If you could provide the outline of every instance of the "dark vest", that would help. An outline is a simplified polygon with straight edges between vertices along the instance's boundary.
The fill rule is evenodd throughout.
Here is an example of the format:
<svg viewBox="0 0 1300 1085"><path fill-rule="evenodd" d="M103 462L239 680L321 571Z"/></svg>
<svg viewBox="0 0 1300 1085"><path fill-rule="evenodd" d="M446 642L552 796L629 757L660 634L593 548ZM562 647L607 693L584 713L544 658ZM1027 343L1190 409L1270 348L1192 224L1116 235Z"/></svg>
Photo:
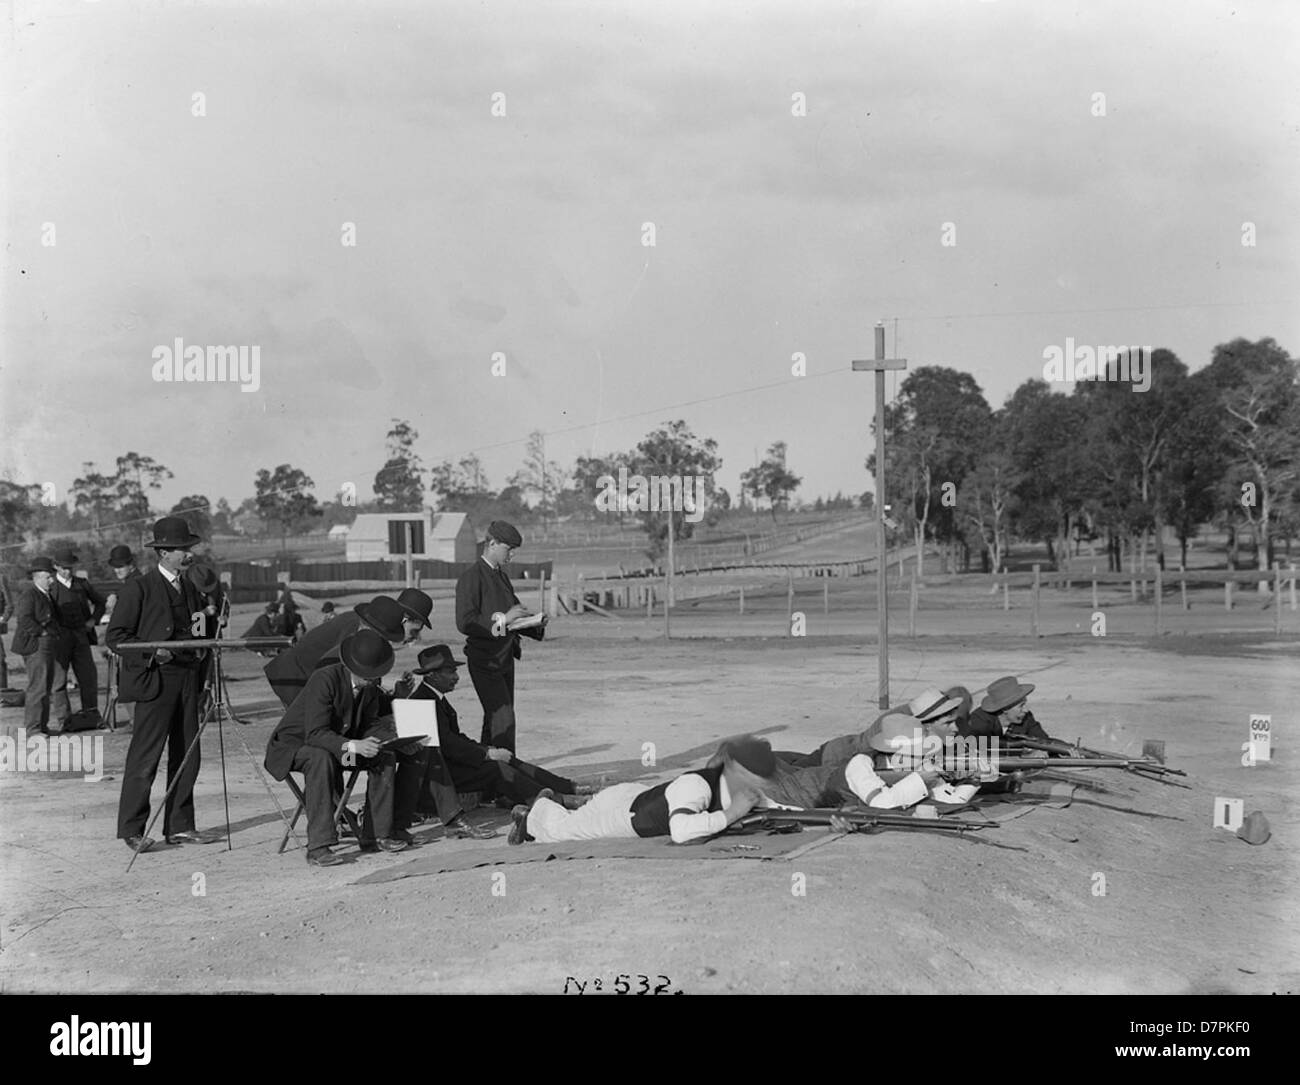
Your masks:
<svg viewBox="0 0 1300 1085"><path fill-rule="evenodd" d="M632 826L638 837L651 837L669 835L671 811L666 798L666 790L673 781L667 781L637 796L631 806ZM703 778L710 788L709 812L714 812L722 809L721 796L721 780L724 767L720 765L712 769L707 768L689 773Z"/></svg>

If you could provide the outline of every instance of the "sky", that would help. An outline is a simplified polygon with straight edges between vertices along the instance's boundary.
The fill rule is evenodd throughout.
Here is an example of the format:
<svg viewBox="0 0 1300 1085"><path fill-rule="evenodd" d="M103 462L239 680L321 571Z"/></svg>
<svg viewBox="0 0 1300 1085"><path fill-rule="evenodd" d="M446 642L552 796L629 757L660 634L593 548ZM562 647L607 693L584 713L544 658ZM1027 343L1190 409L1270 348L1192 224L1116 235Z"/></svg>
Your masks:
<svg viewBox="0 0 1300 1085"><path fill-rule="evenodd" d="M1295 193L1300 144L1299 7L1292 2L937 0L761 3L333 2L199 3L115 0L14 0L1 33L4 247L0 257L0 477L67 488L87 461L107 470L127 450L153 457L175 473L154 500L251 496L256 470L287 462L308 472L322 501L350 481L366 499L394 417L411 421L425 466L477 452L496 488L520 465L529 431L544 430L551 460L623 449L677 417L719 444L720 484L737 493L739 473L781 440L804 497L867 491L874 378L849 367L873 352L873 323L885 321L889 355L972 372L993 407L1043 369L1044 350L1066 343L1164 346L1197 370L1220 342L1269 336L1300 354ZM155 381L156 348L183 345L258 347L260 385Z"/></svg>

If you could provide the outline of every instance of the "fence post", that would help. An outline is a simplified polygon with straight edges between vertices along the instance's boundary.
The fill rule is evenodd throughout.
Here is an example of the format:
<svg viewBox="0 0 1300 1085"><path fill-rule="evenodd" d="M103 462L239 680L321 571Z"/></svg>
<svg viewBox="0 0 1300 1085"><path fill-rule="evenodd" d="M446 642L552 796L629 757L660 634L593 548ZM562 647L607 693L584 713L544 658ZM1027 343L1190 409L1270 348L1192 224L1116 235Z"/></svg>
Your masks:
<svg viewBox="0 0 1300 1085"><path fill-rule="evenodd" d="M576 585L577 595L575 609L576 613L580 614L584 613L585 597L584 574L578 573L576 579Z"/></svg>
<svg viewBox="0 0 1300 1085"><path fill-rule="evenodd" d="M653 617L653 584L647 583L645 590L646 614L647 621Z"/></svg>
<svg viewBox="0 0 1300 1085"><path fill-rule="evenodd" d="M739 589L739 614L744 615L745 598L744 593L744 585L742 584Z"/></svg>
<svg viewBox="0 0 1300 1085"><path fill-rule="evenodd" d="M824 615L828 615L829 611L829 579L825 579L823 586L823 611Z"/></svg>
<svg viewBox="0 0 1300 1085"><path fill-rule="evenodd" d="M918 590L916 577L914 573L910 579L909 608L909 636L915 637L916 633L915 626L917 606L918 604Z"/></svg>
<svg viewBox="0 0 1300 1085"><path fill-rule="evenodd" d="M1185 573L1180 576L1180 588L1182 604L1182 610L1187 611L1190 609L1187 596L1186 578Z"/></svg>
<svg viewBox="0 0 1300 1085"><path fill-rule="evenodd" d="M1041 576L1041 568L1040 564L1033 564L1033 571L1034 576L1032 605L1031 626L1032 635L1039 637L1039 619Z"/></svg>
<svg viewBox="0 0 1300 1085"><path fill-rule="evenodd" d="M1294 613L1297 608L1296 564L1291 563L1289 568L1290 574L1290 608Z"/></svg>
<svg viewBox="0 0 1300 1085"><path fill-rule="evenodd" d="M1155 628L1157 637L1163 634L1163 577L1161 567L1157 564L1154 575Z"/></svg>
<svg viewBox="0 0 1300 1085"><path fill-rule="evenodd" d="M547 579L545 570L543 569L540 574L539 585L539 597L538 609L539 613L546 613L546 595Z"/></svg>
<svg viewBox="0 0 1300 1085"><path fill-rule="evenodd" d="M1098 589L1096 577L1096 568L1095 564L1092 568L1093 579L1092 580L1092 607L1094 612L1099 611Z"/></svg>
<svg viewBox="0 0 1300 1085"><path fill-rule="evenodd" d="M1130 580L1131 598L1131 602L1135 603L1138 601L1137 584L1136 579L1132 578Z"/></svg>
<svg viewBox="0 0 1300 1085"><path fill-rule="evenodd" d="M1009 573L1004 566L1003 588L1004 606L1004 611L1010 611L1009 590Z"/></svg>
<svg viewBox="0 0 1300 1085"><path fill-rule="evenodd" d="M1233 583L1231 579L1225 580L1225 598L1224 600L1225 610L1231 611L1232 607L1232 595Z"/></svg>
<svg viewBox="0 0 1300 1085"><path fill-rule="evenodd" d="M1274 598L1275 626L1275 634L1281 635L1282 629L1282 575L1280 562L1274 562L1275 582Z"/></svg>
<svg viewBox="0 0 1300 1085"><path fill-rule="evenodd" d="M792 623L792 619L794 610L794 596L793 573L791 568L787 565L788 591L788 613L787 632Z"/></svg>

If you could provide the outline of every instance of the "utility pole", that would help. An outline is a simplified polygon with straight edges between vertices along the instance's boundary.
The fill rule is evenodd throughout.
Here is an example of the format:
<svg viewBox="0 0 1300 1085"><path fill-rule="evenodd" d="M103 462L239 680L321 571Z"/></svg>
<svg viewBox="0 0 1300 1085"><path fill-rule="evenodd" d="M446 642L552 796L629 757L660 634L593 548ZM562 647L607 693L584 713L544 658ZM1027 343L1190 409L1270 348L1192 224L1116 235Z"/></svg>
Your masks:
<svg viewBox="0 0 1300 1085"><path fill-rule="evenodd" d="M901 370L907 367L906 359L889 359L885 357L885 330L883 322L878 321L875 326L875 358L870 360L852 360L851 365L853 371L871 371L875 373L875 396L876 492L875 497L878 559L878 669L879 707L889 708L887 569L887 547L885 529L885 428L884 411L886 370Z"/></svg>

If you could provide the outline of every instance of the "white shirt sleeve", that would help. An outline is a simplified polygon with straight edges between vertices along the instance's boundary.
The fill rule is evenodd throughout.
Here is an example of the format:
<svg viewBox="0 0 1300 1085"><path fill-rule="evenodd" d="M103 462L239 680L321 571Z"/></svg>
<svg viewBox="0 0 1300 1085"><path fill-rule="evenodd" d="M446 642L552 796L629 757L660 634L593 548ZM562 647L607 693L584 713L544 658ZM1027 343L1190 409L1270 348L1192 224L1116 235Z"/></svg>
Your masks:
<svg viewBox="0 0 1300 1085"><path fill-rule="evenodd" d="M904 808L915 804L928 796L928 790L919 773L913 772L895 785L887 786L874 769L871 759L865 755L858 754L850 760L845 770L845 776L851 790L861 801L874 808Z"/></svg>
<svg viewBox="0 0 1300 1085"><path fill-rule="evenodd" d="M670 783L665 792L665 799L668 805L670 835L673 842L680 844L714 835L728 827L724 811L708 812L711 796L709 785L701 776L691 773L680 776Z"/></svg>

